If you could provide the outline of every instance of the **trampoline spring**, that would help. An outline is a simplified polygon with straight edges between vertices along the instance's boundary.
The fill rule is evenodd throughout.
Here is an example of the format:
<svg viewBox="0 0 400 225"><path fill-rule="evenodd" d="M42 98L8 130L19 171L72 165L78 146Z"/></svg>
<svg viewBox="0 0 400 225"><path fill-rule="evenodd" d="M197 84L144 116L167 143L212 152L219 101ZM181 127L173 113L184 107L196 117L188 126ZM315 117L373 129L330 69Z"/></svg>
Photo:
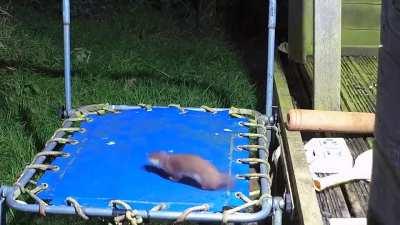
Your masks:
<svg viewBox="0 0 400 225"><path fill-rule="evenodd" d="M237 151L246 151L244 150L255 152L259 150L262 150L267 151L267 147L266 146L258 145L238 145L236 148Z"/></svg>
<svg viewBox="0 0 400 225"><path fill-rule="evenodd" d="M128 220L131 225L136 225L144 222L143 221L143 220L141 216L137 215L135 211L131 210L127 210L125 216L126 220Z"/></svg>
<svg viewBox="0 0 400 225"><path fill-rule="evenodd" d="M116 109L115 108L115 107L108 104L106 105L108 106L103 109L109 112L116 113L114 114L122 113Z"/></svg>
<svg viewBox="0 0 400 225"><path fill-rule="evenodd" d="M245 174L237 174L236 177L238 179L248 179L252 180L253 179L266 178L270 180L270 179L269 175L260 173L249 173Z"/></svg>
<svg viewBox="0 0 400 225"><path fill-rule="evenodd" d="M250 197L259 196L261 192L260 190L255 190L257 191L251 191L249 194Z"/></svg>
<svg viewBox="0 0 400 225"><path fill-rule="evenodd" d="M107 108L101 109L100 109L95 112L99 115L103 115L109 112L114 113L120 113L120 112L114 109L108 108L106 109Z"/></svg>
<svg viewBox="0 0 400 225"><path fill-rule="evenodd" d="M83 208L80 205L75 199L71 197L67 197L66 200L67 204L72 205L72 208L73 206L77 214L78 215L85 220L88 220L89 218L84 212Z"/></svg>
<svg viewBox="0 0 400 225"><path fill-rule="evenodd" d="M239 133L240 138L241 137L254 138L260 138L264 139L265 142L268 143L268 139L264 135L256 133Z"/></svg>
<svg viewBox="0 0 400 225"><path fill-rule="evenodd" d="M261 128L265 130L266 130L266 127L264 125L256 123L245 122L242 121L238 123L240 124L238 125L243 126L254 127Z"/></svg>
<svg viewBox="0 0 400 225"><path fill-rule="evenodd" d="M108 112L116 113L120 113L118 111L113 108L110 104L107 103L103 104L97 104L84 106L80 108L75 113L81 116L85 116L91 114L100 114L100 115L104 114Z"/></svg>
<svg viewBox="0 0 400 225"><path fill-rule="evenodd" d="M142 217L136 215L136 213L131 210L127 210L125 214L123 215L116 216L114 217L114 221L116 225L122 225L124 220L126 220L128 221L130 225L136 225L142 223L143 221Z"/></svg>
<svg viewBox="0 0 400 225"><path fill-rule="evenodd" d="M86 132L86 129L85 128L73 127L68 127L64 128L60 128L55 131L53 135L50 139L50 140L55 139L57 135L61 132L68 133L78 132L82 133Z"/></svg>
<svg viewBox="0 0 400 225"><path fill-rule="evenodd" d="M61 168L60 167L55 165L39 164L33 164L29 165L25 168L29 169L44 170L42 171L48 170L57 171Z"/></svg>
<svg viewBox="0 0 400 225"><path fill-rule="evenodd" d="M117 207L117 205L119 205L123 207L126 210L125 215L122 215L114 217L114 220L116 224L122 224L121 222L126 219L127 220L128 220L131 225L136 225L142 223L143 221L142 217L138 216L136 212L137 211L132 210L131 206L125 202L121 200L111 200L108 204L112 207Z"/></svg>
<svg viewBox="0 0 400 225"><path fill-rule="evenodd" d="M47 142L45 145L47 146L49 143L53 142L57 142L59 144L70 144L75 145L79 143L79 141L73 139L65 138L53 138L48 141Z"/></svg>
<svg viewBox="0 0 400 225"><path fill-rule="evenodd" d="M239 117L237 118L252 117L252 118L256 117L256 112L254 110L246 109L231 107L229 111L229 114L232 116Z"/></svg>
<svg viewBox="0 0 400 225"><path fill-rule="evenodd" d="M204 204L202 205L191 207L183 211L183 212L177 219L173 224L176 224L185 221L187 217L191 213L198 211L208 211L210 207L209 206L208 204Z"/></svg>
<svg viewBox="0 0 400 225"><path fill-rule="evenodd" d="M247 208L257 205L261 205L266 198L270 198L273 197L269 194L264 194L257 200L251 200L246 197L248 201L244 204L234 208L227 210L223 212L223 223L227 223L228 221L228 216L235 213Z"/></svg>
<svg viewBox="0 0 400 225"><path fill-rule="evenodd" d="M85 133L86 131L86 129L85 128L75 127L69 127L65 128L60 128L55 131L55 133L64 132L71 133L76 132Z"/></svg>
<svg viewBox="0 0 400 225"><path fill-rule="evenodd" d="M242 200L247 203L252 201L251 199L246 196L241 192L236 192L235 194L235 198L236 197Z"/></svg>
<svg viewBox="0 0 400 225"><path fill-rule="evenodd" d="M82 121L88 122L92 122L93 120L94 119L84 116L80 116L82 117L74 117L65 119L62 124L62 127L64 127L66 123L71 122L84 122Z"/></svg>
<svg viewBox="0 0 400 225"><path fill-rule="evenodd" d="M275 126L265 126L266 129L270 129L274 131L275 131L275 135L279 142L281 142L281 136L280 131L278 127L274 125Z"/></svg>
<svg viewBox="0 0 400 225"><path fill-rule="evenodd" d="M167 205L165 203L161 203L157 205L150 209L150 211L159 211L163 210L167 208Z"/></svg>
<svg viewBox="0 0 400 225"><path fill-rule="evenodd" d="M39 157L46 156L56 156L56 157L60 156L65 158L70 157L70 154L66 152L56 151L43 151L38 153L37 153L34 158L32 162L35 162Z"/></svg>
<svg viewBox="0 0 400 225"><path fill-rule="evenodd" d="M229 114L233 117L240 118L245 118L245 117L239 114L235 113L231 113Z"/></svg>
<svg viewBox="0 0 400 225"><path fill-rule="evenodd" d="M257 120L249 119L249 123L257 123Z"/></svg>
<svg viewBox="0 0 400 225"><path fill-rule="evenodd" d="M49 205L48 204L37 196L35 193L31 193L33 192L26 189L21 185L18 182L16 185L20 190L22 193L26 193L27 194L39 204L39 214L43 216L46 216L45 208Z"/></svg>
<svg viewBox="0 0 400 225"><path fill-rule="evenodd" d="M43 205L46 206L47 206L47 203L41 199L36 195L29 192L30 191L27 191L23 192L27 194L32 198L38 203L43 206Z"/></svg>
<svg viewBox="0 0 400 225"><path fill-rule="evenodd" d="M33 180L30 180L27 182L33 185L37 185L37 182Z"/></svg>
<svg viewBox="0 0 400 225"><path fill-rule="evenodd" d="M174 107L180 110L181 114L187 113L187 110L186 112L185 108L178 104L169 104L168 107Z"/></svg>
<svg viewBox="0 0 400 225"><path fill-rule="evenodd" d="M275 131L275 136L278 141L280 146L282 145L282 139L280 131L278 127L276 126L267 126L267 130L269 128Z"/></svg>
<svg viewBox="0 0 400 225"><path fill-rule="evenodd" d="M215 114L215 113L219 112L217 110L211 107L204 105L203 104L200 108L204 109L206 112L210 112Z"/></svg>
<svg viewBox="0 0 400 225"><path fill-rule="evenodd" d="M148 111L152 111L152 106L148 104L145 104L141 103L137 105L139 106L146 109Z"/></svg>
<svg viewBox="0 0 400 225"><path fill-rule="evenodd" d="M258 150L257 146L251 145L253 146L247 145L239 145L241 146L237 146L236 149L238 151L246 151L244 150L253 151L258 151Z"/></svg>
<svg viewBox="0 0 400 225"><path fill-rule="evenodd" d="M237 207L227 210L223 212L223 217L222 219L224 224L226 224L228 221L228 216L235 213L247 208L251 207L258 204L258 200L253 200Z"/></svg>
<svg viewBox="0 0 400 225"><path fill-rule="evenodd" d="M30 189L30 193L35 194L35 195L40 192L47 189L48 188L48 184L46 183L42 183L42 184L38 186L31 190Z"/></svg>
<svg viewBox="0 0 400 225"><path fill-rule="evenodd" d="M240 127L241 126L244 126L254 128L258 128L262 129L262 132L265 133L267 129L266 128L264 125L256 123L255 121L255 123L251 122L244 122L243 121L239 122Z"/></svg>
<svg viewBox="0 0 400 225"><path fill-rule="evenodd" d="M236 160L237 163L246 164L254 165L255 164L261 164L261 163L269 165L267 164L269 164L267 160L265 160L257 158L240 158Z"/></svg>
<svg viewBox="0 0 400 225"><path fill-rule="evenodd" d="M132 210L131 206L127 203L121 200L112 200L109 202L109 206L112 207L117 207L119 205L123 207L124 209L128 210Z"/></svg>
<svg viewBox="0 0 400 225"><path fill-rule="evenodd" d="M267 125L269 126L265 126L265 128L274 130L275 132L280 133L278 127L274 125L275 126L273 126Z"/></svg>

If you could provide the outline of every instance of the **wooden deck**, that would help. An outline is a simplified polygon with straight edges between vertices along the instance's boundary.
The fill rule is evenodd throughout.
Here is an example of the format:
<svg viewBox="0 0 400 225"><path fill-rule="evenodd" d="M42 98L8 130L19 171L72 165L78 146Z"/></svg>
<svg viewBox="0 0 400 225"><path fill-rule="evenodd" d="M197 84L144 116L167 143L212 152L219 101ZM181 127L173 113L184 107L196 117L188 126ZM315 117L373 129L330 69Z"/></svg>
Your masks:
<svg viewBox="0 0 400 225"><path fill-rule="evenodd" d="M300 201L312 201L315 195L318 209L313 209L313 204L297 207L301 218L299 224L315 225L322 223L315 220L307 220L305 219L315 217L313 210L319 211L324 224L329 224L328 219L335 218L366 217L368 205L369 189L369 184L364 181L351 182L338 187L330 188L319 193L314 191L308 179L304 179L304 175L308 173L307 166L305 161L299 161L299 157L298 149L312 137L322 137L327 134L320 134L284 131L291 134L284 136L288 145L286 150L288 155L287 160L294 174L291 178L291 182L297 184L297 188L303 187L303 190L297 190L299 196ZM341 74L341 107L343 111L374 112L375 110L377 71L377 57L348 57L342 57ZM288 61L282 56L278 61L277 76L276 80L277 88L277 94L281 110L282 119L283 123L285 119L285 114L289 108L310 108L311 104L313 62L310 60L305 64L296 64ZM339 137L344 137L354 157L367 150L372 148L373 136L338 136ZM290 94L284 94L285 85L288 85ZM309 193L311 188L313 195ZM298 177L297 174L303 174Z"/></svg>

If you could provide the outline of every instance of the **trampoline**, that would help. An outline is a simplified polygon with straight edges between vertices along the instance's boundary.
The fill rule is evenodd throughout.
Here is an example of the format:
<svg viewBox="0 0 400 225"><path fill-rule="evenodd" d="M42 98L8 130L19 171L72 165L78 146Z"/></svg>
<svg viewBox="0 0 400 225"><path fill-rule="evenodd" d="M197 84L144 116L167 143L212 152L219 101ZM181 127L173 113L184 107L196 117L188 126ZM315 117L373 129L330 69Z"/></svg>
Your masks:
<svg viewBox="0 0 400 225"><path fill-rule="evenodd" d="M38 213L44 216L48 214L77 215L84 219L95 217L112 217L117 225L125 221L131 224L138 224L155 219L162 220L208 222L231 222L236 223L257 222L272 216L273 225L281 225L283 202L280 196L271 197L271 185L269 156L271 152L271 136L278 132L272 112L275 13L276 4L274 0L270 0L269 16L269 31L266 116L254 110L236 108L184 107L174 104L166 106L153 106L141 104L136 106L102 104L83 106L76 109L71 108L71 92L69 19L69 0L63 0L64 37L65 55L65 85L66 103L65 118L61 126L48 141L43 150L37 154L12 187L4 186L0 187L1 225L5 224L5 206L24 212ZM230 175L233 179L233 185L228 187L216 190L204 190L191 180L178 182L173 181L160 170L148 165L149 153L160 150L175 154L191 154L199 156L211 162L218 170Z"/></svg>

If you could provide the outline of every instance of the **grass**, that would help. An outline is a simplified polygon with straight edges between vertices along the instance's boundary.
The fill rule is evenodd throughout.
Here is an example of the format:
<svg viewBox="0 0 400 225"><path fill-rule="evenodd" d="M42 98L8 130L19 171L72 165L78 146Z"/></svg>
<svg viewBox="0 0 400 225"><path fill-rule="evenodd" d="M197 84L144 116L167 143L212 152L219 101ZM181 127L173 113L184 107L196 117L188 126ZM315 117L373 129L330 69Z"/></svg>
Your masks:
<svg viewBox="0 0 400 225"><path fill-rule="evenodd" d="M73 64L73 106L106 102L114 104L133 104L144 103L158 105L166 105L172 103L178 103L184 106L195 106L206 105L218 107L228 107L232 106L254 108L256 103L255 89L248 79L245 69L230 46L224 41L221 35L198 35L179 26L178 22L154 10L144 7L128 8L106 18L102 22L91 20L73 20L72 28ZM14 8L12 18L2 16L1 31L7 35L0 38L0 184L12 184L24 168L41 148L52 133L61 123L57 113L59 108L64 104L63 95L63 51L60 18L40 13L28 8ZM52 217L44 219L34 216L10 211L8 216L13 224L85 224L76 218ZM105 224L102 220L93 219L89 224Z"/></svg>

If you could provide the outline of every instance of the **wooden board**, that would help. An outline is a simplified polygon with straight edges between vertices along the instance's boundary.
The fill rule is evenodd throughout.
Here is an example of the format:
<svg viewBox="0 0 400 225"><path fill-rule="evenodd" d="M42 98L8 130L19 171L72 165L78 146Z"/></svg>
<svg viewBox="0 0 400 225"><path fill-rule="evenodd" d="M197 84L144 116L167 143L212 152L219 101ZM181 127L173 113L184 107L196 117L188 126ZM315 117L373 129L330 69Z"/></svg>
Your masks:
<svg viewBox="0 0 400 225"><path fill-rule="evenodd" d="M284 148L287 158L288 171L293 188L294 202L298 224L305 225L319 225L323 224L322 217L314 189L303 149L303 144L300 132L289 131L285 129L282 129L282 136ZM275 80L277 97L280 110L280 122L285 123L288 110L294 108L291 97L283 71L279 62L275 66Z"/></svg>

